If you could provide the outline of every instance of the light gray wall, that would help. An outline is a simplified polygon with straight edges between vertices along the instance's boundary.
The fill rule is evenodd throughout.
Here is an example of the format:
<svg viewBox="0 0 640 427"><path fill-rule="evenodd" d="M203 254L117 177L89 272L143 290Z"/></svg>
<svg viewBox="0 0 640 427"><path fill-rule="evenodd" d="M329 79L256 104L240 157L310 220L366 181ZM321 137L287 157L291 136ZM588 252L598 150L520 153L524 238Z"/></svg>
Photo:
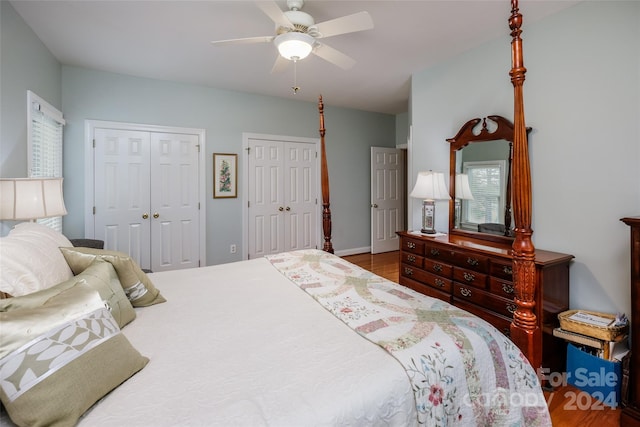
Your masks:
<svg viewBox="0 0 640 427"><path fill-rule="evenodd" d="M16 12L9 2L0 0L0 173L1 178L28 176L27 163L27 90L31 90L56 108L61 107L61 65ZM3 221L0 225L0 235L5 235L12 226L13 222Z"/></svg>
<svg viewBox="0 0 640 427"><path fill-rule="evenodd" d="M526 125L533 127L529 140L532 174L534 243L538 248L573 254L575 258L571 268L571 307L609 312L630 311L630 273L629 228L618 219L640 214L640 2L587 1L532 25L527 24L527 2L520 2L523 15L524 62L528 70L524 87ZM496 114L513 118L513 89L508 74L510 67L510 39L507 24L509 8L505 6L505 37L468 52L444 64L415 74L412 81L411 121L413 125L413 154L410 166L416 171L426 169L448 171L448 146L444 139L454 136L461 125L471 118ZM447 230L446 203L438 207L438 229ZM414 228L419 226L419 204L410 200Z"/></svg>
<svg viewBox="0 0 640 427"><path fill-rule="evenodd" d="M0 108L1 123L0 130L0 177L27 177L27 90L31 90L56 108L61 108L61 67L59 63L17 13L8 1L0 1L0 91L1 95Z"/></svg>
<svg viewBox="0 0 640 427"><path fill-rule="evenodd" d="M206 129L206 158L210 160L213 152L235 153L239 154L239 174L241 178L243 165L242 132L318 138L318 113L316 104L228 91L205 87L140 78L65 66L62 71L63 107L67 123L65 130L65 176L69 177L65 182L65 197L69 213L64 220L65 233L71 236L83 236L84 183L82 179L85 152L84 120L91 119ZM369 191L369 146L394 146L395 116L331 107L330 100L325 100L326 145L331 187L331 208L333 216L333 244L336 251L370 246ZM207 264L213 264L239 260L242 252L241 191L240 187L238 199L215 199L207 197ZM212 162L206 161L207 195L212 193ZM238 254L229 254L229 245L238 244Z"/></svg>

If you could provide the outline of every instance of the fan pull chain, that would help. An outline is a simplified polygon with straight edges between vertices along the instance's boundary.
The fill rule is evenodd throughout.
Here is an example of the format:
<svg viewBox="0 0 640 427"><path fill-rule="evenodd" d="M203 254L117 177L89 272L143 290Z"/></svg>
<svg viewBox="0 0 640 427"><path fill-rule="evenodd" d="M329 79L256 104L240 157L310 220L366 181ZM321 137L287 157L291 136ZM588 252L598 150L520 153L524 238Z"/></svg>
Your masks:
<svg viewBox="0 0 640 427"><path fill-rule="evenodd" d="M297 60L294 56L293 60L294 64L294 86L292 86L293 93L294 95L297 94L301 87L297 86Z"/></svg>

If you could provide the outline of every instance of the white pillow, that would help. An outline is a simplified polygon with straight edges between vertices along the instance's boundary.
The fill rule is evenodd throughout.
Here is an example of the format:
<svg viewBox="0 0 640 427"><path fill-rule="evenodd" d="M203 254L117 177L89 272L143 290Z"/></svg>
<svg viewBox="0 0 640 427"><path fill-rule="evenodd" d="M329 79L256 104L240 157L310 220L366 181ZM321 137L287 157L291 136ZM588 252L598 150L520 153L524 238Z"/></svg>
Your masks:
<svg viewBox="0 0 640 427"><path fill-rule="evenodd" d="M44 225L24 222L14 227L6 237L0 238L0 286L0 290L13 296L22 296L39 290L48 288L73 277L73 273L66 262L64 257L58 248L72 246L69 240L62 234Z"/></svg>

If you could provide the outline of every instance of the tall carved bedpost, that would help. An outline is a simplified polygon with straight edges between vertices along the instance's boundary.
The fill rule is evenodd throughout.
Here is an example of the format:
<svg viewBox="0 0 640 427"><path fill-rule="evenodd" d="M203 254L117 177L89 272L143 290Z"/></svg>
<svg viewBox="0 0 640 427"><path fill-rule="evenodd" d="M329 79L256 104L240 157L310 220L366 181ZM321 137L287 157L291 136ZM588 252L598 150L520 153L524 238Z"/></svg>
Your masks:
<svg viewBox="0 0 640 427"><path fill-rule="evenodd" d="M513 194L515 239L513 245L513 257L515 300L517 306L510 329L512 341L521 349L535 369L541 367L542 353L542 332L538 326L535 311L536 275L535 262L535 250L531 237L533 232L531 227L532 207L531 178L523 100L523 86L525 79L526 68L524 67L521 34L522 16L519 12L518 0L511 0L512 9L508 24L511 30L512 68L509 74L514 88L514 130L512 176L514 193Z"/></svg>
<svg viewBox="0 0 640 427"><path fill-rule="evenodd" d="M320 126L319 131L321 139L321 176L322 198L322 203L323 209L322 213L323 219L323 231L324 239L323 250L330 253L334 253L331 240L331 226L330 195L329 180L326 155L325 142L324 108L322 98L320 94L318 103Z"/></svg>

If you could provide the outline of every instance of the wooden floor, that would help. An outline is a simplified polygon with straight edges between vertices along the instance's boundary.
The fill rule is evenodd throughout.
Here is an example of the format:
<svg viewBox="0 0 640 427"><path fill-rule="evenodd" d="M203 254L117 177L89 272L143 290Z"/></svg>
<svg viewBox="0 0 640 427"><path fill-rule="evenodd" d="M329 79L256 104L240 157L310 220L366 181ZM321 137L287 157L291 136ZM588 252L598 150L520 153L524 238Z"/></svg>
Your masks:
<svg viewBox="0 0 640 427"><path fill-rule="evenodd" d="M553 427L616 427L620 425L620 410L605 406L586 393L569 385L558 388L552 392L545 392L551 415ZM355 255L345 256L343 258L370 271L395 282L399 281L399 255L397 251L373 255L368 253Z"/></svg>

